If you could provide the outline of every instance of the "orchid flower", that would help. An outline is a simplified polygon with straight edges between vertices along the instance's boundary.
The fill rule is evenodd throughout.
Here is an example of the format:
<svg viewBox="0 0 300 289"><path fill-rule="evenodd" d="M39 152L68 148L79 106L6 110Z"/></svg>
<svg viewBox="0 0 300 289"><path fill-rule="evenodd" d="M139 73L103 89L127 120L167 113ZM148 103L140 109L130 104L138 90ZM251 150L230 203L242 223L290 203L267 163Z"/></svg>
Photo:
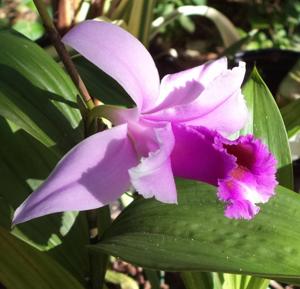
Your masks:
<svg viewBox="0 0 300 289"><path fill-rule="evenodd" d="M139 41L122 29L112 24L87 20L74 28L62 40L117 81L136 103L136 107L127 109L102 105L103 115L115 125L110 129L97 133L85 139L64 156L47 179L15 212L14 224L52 213L71 210L86 210L104 206L115 200L131 187L146 198L154 197L158 200L167 203L177 203L177 195L174 177L181 177L206 182L218 187L218 197L227 204L225 215L231 218L251 219L259 210L257 203L264 203L274 194L276 165L275 159L261 142L250 135L241 137L234 141L227 140L226 136L240 130L247 120L248 114L245 102L240 88L245 74L245 66L243 62L231 70L227 68L227 59L223 58L179 73L165 76L160 83L157 69L151 56Z"/></svg>

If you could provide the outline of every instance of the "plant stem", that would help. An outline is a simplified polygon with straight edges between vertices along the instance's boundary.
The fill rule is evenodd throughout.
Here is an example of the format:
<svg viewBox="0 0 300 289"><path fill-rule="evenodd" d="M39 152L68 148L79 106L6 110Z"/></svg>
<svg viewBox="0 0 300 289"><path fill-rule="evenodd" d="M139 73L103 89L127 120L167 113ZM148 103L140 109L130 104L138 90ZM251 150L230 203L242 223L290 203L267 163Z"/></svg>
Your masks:
<svg viewBox="0 0 300 289"><path fill-rule="evenodd" d="M93 109L97 105L103 104L100 102L94 101L90 95L67 51L55 26L47 11L44 0L33 0L42 20L46 30L59 56L72 80L81 94L89 110ZM102 208L87 211L87 217L90 237L90 243L93 244L97 243L105 230L109 227L111 220L109 206L106 206ZM109 258L109 256L105 254L99 254L95 255L90 252L90 261L91 269L90 273L91 281L91 287L94 289L98 289L104 287L104 279ZM92 132L92 134L104 128L100 124L96 124L96 130Z"/></svg>
<svg viewBox="0 0 300 289"><path fill-rule="evenodd" d="M61 38L52 21L48 13L47 9L43 0L33 0L42 20L46 30L56 50L66 69L72 80L78 89L82 96L88 108L91 109L94 107L94 102L80 76L67 51L64 45L61 40Z"/></svg>
<svg viewBox="0 0 300 289"><path fill-rule="evenodd" d="M95 210L91 210L87 211L87 215L89 227L90 237L90 243L91 245L95 244L99 241L103 234L106 229L110 226L111 222L110 211L109 206L105 206ZM107 254L99 253L95 254L94 252L89 252L90 265L91 269L91 288L96 289L103 288L105 280L105 276L109 259L109 257Z"/></svg>

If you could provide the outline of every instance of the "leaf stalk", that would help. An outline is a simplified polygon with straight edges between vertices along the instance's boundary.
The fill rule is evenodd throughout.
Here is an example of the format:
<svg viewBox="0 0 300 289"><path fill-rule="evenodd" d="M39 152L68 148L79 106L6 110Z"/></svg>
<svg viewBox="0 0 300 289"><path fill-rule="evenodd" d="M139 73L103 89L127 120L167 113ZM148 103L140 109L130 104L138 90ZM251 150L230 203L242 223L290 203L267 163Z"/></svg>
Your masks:
<svg viewBox="0 0 300 289"><path fill-rule="evenodd" d="M57 30L52 20L49 15L45 4L43 0L33 0L36 7L39 13L46 30L60 58L64 65L74 84L75 84L83 98L87 106L90 111L94 106L94 102L87 89L77 70L68 53L63 43L62 43L60 35Z"/></svg>

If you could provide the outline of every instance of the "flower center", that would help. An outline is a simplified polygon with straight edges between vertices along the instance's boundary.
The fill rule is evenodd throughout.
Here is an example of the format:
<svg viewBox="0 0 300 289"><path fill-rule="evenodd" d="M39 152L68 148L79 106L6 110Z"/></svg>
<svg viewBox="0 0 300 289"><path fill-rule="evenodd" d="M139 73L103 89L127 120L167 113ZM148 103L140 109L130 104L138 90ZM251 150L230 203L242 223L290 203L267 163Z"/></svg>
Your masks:
<svg viewBox="0 0 300 289"><path fill-rule="evenodd" d="M232 170L231 174L230 174L233 179L232 182L234 182L238 185L240 192L243 197L243 199L247 200L253 203L257 203L262 202L262 200L258 191L257 190L257 184L255 178L247 168L240 166L238 166L238 167Z"/></svg>
<svg viewBox="0 0 300 289"><path fill-rule="evenodd" d="M254 150L253 146L250 144L235 144L233 145L226 145L224 146L228 153L235 156L237 159L237 163L238 165L248 169L251 170L252 167L255 162L255 155L253 150Z"/></svg>

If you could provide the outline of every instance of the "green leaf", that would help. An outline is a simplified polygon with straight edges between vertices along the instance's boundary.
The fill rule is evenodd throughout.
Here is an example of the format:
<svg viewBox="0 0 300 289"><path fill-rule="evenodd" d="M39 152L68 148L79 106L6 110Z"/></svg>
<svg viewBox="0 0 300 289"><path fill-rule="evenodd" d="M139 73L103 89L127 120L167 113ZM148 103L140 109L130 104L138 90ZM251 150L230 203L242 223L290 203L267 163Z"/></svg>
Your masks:
<svg viewBox="0 0 300 289"><path fill-rule="evenodd" d="M224 274L224 283L222 287L222 289L267 289L270 282L270 280L252 276L245 275L231 274Z"/></svg>
<svg viewBox="0 0 300 289"><path fill-rule="evenodd" d="M111 270L107 270L106 272L105 279L107 282L118 285L122 288L120 289L139 289L139 285L138 285L137 281L123 273L116 272Z"/></svg>
<svg viewBox="0 0 300 289"><path fill-rule="evenodd" d="M45 52L37 45L33 42L19 35L3 30L0 34L0 115L13 122L48 147L52 147L57 152L64 153L72 147L83 138L82 131L78 128L81 118L76 102L77 91L69 78L59 65Z"/></svg>
<svg viewBox="0 0 300 289"><path fill-rule="evenodd" d="M34 21L24 20L19 20L13 25L13 29L24 35L30 39L34 41L41 37L44 34L45 30L42 24L38 22Z"/></svg>
<svg viewBox="0 0 300 289"><path fill-rule="evenodd" d="M250 114L248 123L242 131L241 134L253 134L258 138L259 138L268 146L270 150L277 159L278 177L279 182L281 185L293 189L293 173L291 155L286 131L280 112L272 95L268 88L260 76L256 68L254 68L249 79L243 87L243 93L245 96L247 104Z"/></svg>
<svg viewBox="0 0 300 289"><path fill-rule="evenodd" d="M149 40L151 25L153 18L153 12L155 5L156 0L131 0L131 4L130 15L128 22L128 31L135 36L147 47L149 44Z"/></svg>
<svg viewBox="0 0 300 289"><path fill-rule="evenodd" d="M250 281L248 283L247 287L244 289L265 289L269 288L269 286L270 280L256 277L251 277Z"/></svg>
<svg viewBox="0 0 300 289"><path fill-rule="evenodd" d="M213 289L213 286L212 273L200 272L191 272L185 271L187 272L181 272L181 274L180 275L184 283L185 289Z"/></svg>
<svg viewBox="0 0 300 289"><path fill-rule="evenodd" d="M73 84L60 66L49 57L41 48L31 41L14 33L1 31L0 36L0 117L0 133L1 137L0 148L0 163L1 185L0 191L1 205L1 225L10 230L12 213L49 174L62 155L83 138L80 126L81 117L76 102L77 92ZM37 249L47 251L79 279L83 282L85 273L88 269L88 261L84 245L88 243L88 235L84 216L74 212L67 212L41 218L19 225L12 230L13 234Z"/></svg>
<svg viewBox="0 0 300 289"><path fill-rule="evenodd" d="M149 44L149 39L151 30L151 26L153 18L155 5L157 0L123 0L119 3L116 1L112 1L112 5L110 5L110 8L106 15L108 18L121 23L122 20L124 22L128 25L124 25L124 28L137 38L147 47Z"/></svg>
<svg viewBox="0 0 300 289"><path fill-rule="evenodd" d="M256 275L266 277L293 277L298 278L300 270L299 258L300 254L300 224L298 220L300 216L300 196L285 188L278 186L276 195L266 204L262 205L261 213L251 221L241 220L232 220L224 217L224 205L216 198L216 188L207 184L181 180L177 185L179 200L177 205L165 204L152 199L140 199L134 202L117 218L106 232L101 242L91 247L91 249L113 255L140 266L157 270L176 271L212 271Z"/></svg>
<svg viewBox="0 0 300 289"><path fill-rule="evenodd" d="M0 148L0 170L1 180L0 195L1 213L0 224L10 230L12 216L13 212L26 198L49 174L54 165L58 161L58 157L49 149L23 130L19 129L15 124L6 121L0 116L0 133L1 137ZM12 230L13 234L32 246L40 250L47 251L79 279L83 282L85 273L88 269L88 263L86 251L84 247L88 242L88 235L85 216L74 212L66 212L62 214L55 214L36 219L17 226Z"/></svg>
<svg viewBox="0 0 300 289"><path fill-rule="evenodd" d="M58 288L71 289L84 289L76 279L50 257L27 245L8 233L7 231L0 227L0 283L4 285L8 289L41 289L39 288L48 289Z"/></svg>
<svg viewBox="0 0 300 289"><path fill-rule="evenodd" d="M161 289L160 282L160 275L159 277L160 272L152 270L144 269L144 273L148 281L150 282L151 286L152 289Z"/></svg>
<svg viewBox="0 0 300 289"><path fill-rule="evenodd" d="M289 138L291 138L300 132L300 99L296 99L298 100L293 101L281 109L281 113L284 121L287 132Z"/></svg>
<svg viewBox="0 0 300 289"><path fill-rule="evenodd" d="M222 289L222 285L224 282L224 274L215 272L212 273L213 283L213 288L216 289Z"/></svg>
<svg viewBox="0 0 300 289"><path fill-rule="evenodd" d="M222 288L223 289L246 289L248 284L251 279L251 276L246 275L232 274L224 274L224 282ZM253 278L255 278L254 276Z"/></svg>

